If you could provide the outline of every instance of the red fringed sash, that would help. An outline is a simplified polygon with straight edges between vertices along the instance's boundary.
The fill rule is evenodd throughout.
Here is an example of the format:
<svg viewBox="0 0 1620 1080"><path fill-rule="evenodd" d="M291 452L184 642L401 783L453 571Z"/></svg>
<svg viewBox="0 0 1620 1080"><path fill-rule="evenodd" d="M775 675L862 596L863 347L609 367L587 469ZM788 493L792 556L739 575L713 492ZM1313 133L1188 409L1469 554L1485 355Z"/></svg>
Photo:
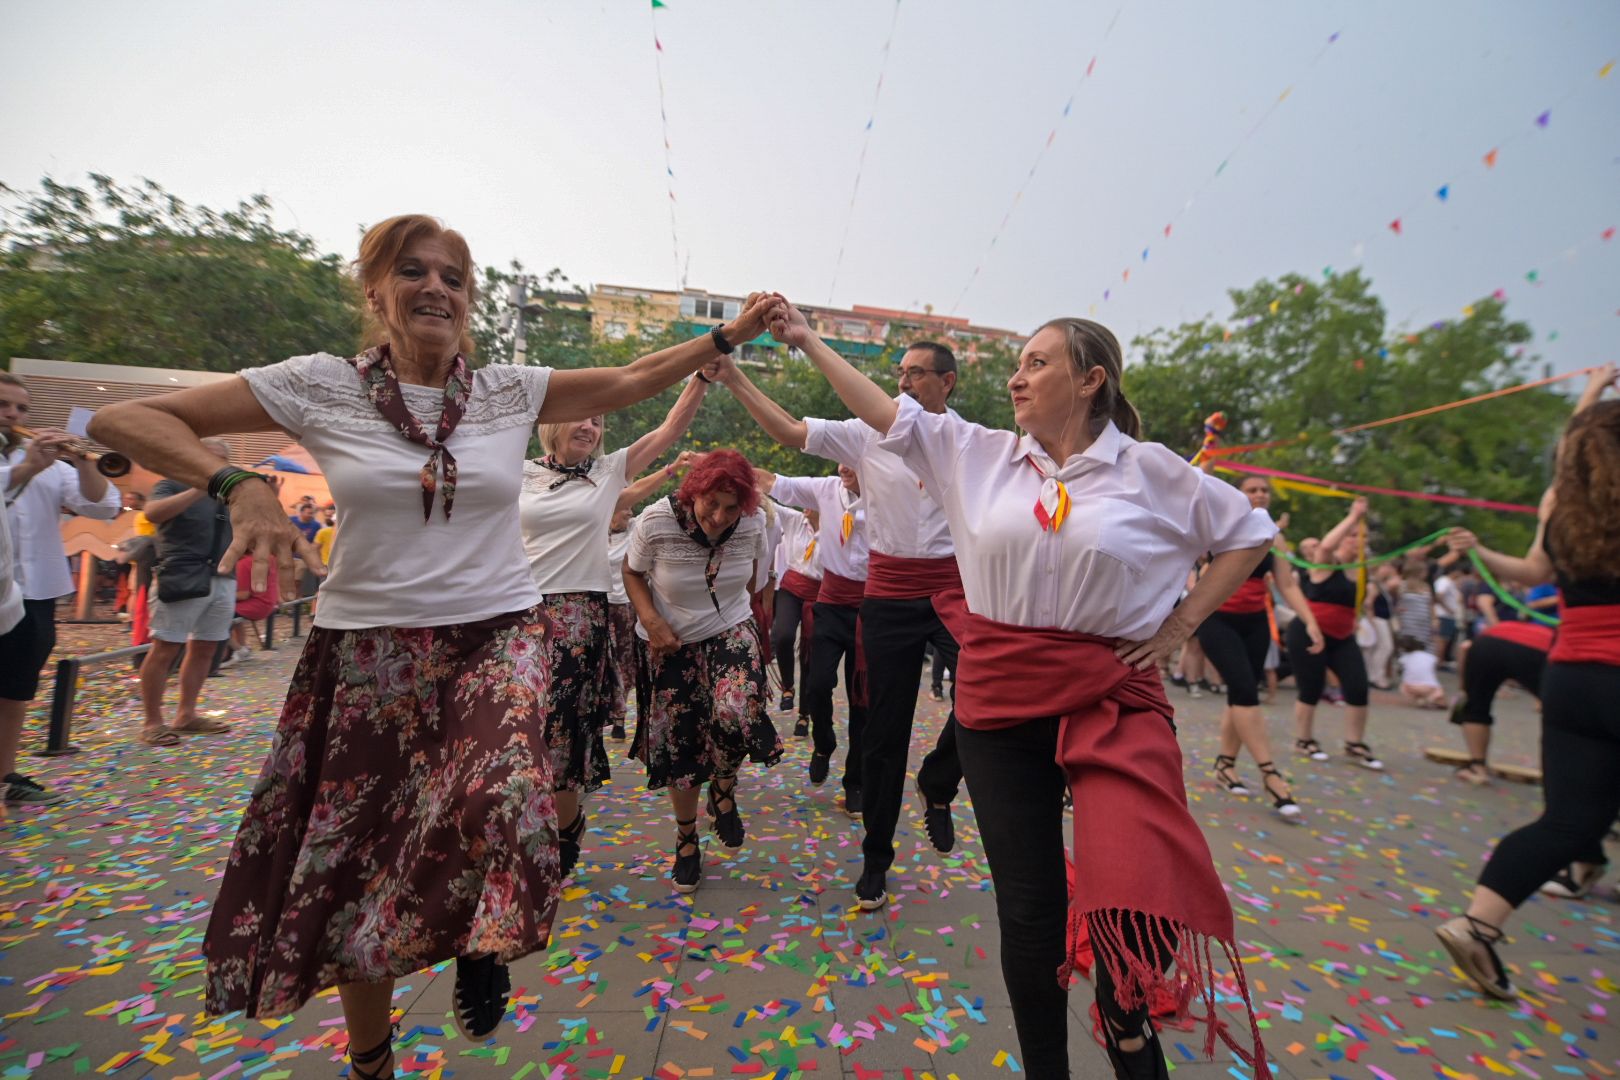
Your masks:
<svg viewBox="0 0 1620 1080"><path fill-rule="evenodd" d="M1122 664L1113 654L1114 640L1049 628L1029 628L999 623L969 612L961 590L935 596L934 606L960 646L955 705L957 720L972 729L993 730L1056 714L1061 718L1056 757L1067 776L1074 804L1074 882L1070 909L1068 958L1056 976L1066 984L1087 938L1112 978L1119 1005L1128 1011L1163 998L1204 1001L1205 1057L1213 1057L1217 1036L1256 1072L1256 1080L1270 1078L1243 968L1236 952L1232 911L1203 836L1188 810L1179 747L1169 720L1173 716L1157 670L1140 671ZM1216 1012L1215 945L1225 954L1249 1017L1253 1051L1239 1047ZM1145 955L1134 955L1125 947L1133 938Z"/></svg>
<svg viewBox="0 0 1620 1080"><path fill-rule="evenodd" d="M1548 657L1550 663L1592 663L1620 665L1620 605L1588 605L1561 608L1562 621Z"/></svg>

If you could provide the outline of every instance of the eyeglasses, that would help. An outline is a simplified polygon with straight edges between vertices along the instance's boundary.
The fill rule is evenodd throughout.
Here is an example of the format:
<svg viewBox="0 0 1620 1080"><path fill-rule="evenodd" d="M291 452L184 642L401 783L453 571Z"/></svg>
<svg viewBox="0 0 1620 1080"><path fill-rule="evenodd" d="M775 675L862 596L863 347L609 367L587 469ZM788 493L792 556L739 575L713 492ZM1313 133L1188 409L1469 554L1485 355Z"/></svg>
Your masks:
<svg viewBox="0 0 1620 1080"><path fill-rule="evenodd" d="M900 377L914 381L926 374L939 374L935 369L931 369L912 367L899 367L898 372Z"/></svg>

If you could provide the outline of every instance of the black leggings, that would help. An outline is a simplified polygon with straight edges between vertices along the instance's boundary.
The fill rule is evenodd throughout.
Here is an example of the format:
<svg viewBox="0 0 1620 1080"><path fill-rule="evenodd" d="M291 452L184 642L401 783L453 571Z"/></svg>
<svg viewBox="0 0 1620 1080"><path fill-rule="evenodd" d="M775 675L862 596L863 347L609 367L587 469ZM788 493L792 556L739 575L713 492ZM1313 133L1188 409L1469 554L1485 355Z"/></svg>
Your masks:
<svg viewBox="0 0 1620 1080"><path fill-rule="evenodd" d="M795 687L795 657L794 646L803 620L804 600L778 587L775 593L775 608L771 632L772 651L779 671L781 686L784 693L792 693Z"/></svg>
<svg viewBox="0 0 1620 1080"><path fill-rule="evenodd" d="M1068 886L1063 804L1067 778L1055 759L1059 718L1047 717L996 730L957 729L957 747L992 876L1001 941L1001 963L1026 1074L1034 1080L1069 1077L1069 995L1056 976L1067 957ZM1099 1009L1127 1039L1135 1036L1147 1019L1146 1005L1130 1013L1118 1007L1101 955L1094 964Z"/></svg>
<svg viewBox="0 0 1620 1080"><path fill-rule="evenodd" d="M1251 613L1214 612L1197 629L1196 636L1209 662L1213 663L1226 687L1228 706L1259 707L1259 687L1264 678L1264 664L1270 641L1270 626L1266 611Z"/></svg>
<svg viewBox="0 0 1620 1080"><path fill-rule="evenodd" d="M1493 724L1491 709L1497 691L1504 682L1510 680L1518 682L1533 695L1540 696L1540 684L1548 653L1522 643L1494 637L1481 637L1470 646L1463 664L1462 688L1464 695L1463 706L1453 717L1454 722L1479 724L1489 726Z"/></svg>
<svg viewBox="0 0 1620 1080"><path fill-rule="evenodd" d="M1287 648L1300 703L1314 707L1319 701L1326 683L1326 672L1331 669L1338 677L1346 704L1353 707L1365 707L1368 703L1368 681L1364 658L1353 634L1340 638L1324 635L1325 645L1323 651L1314 655L1308 652L1310 642L1303 619L1297 618L1289 625L1286 636Z"/></svg>
<svg viewBox="0 0 1620 1080"><path fill-rule="evenodd" d="M1553 875L1573 862L1603 863L1602 839L1620 811L1620 668L1602 663L1547 663L1542 679L1542 760L1545 809L1540 818L1502 838L1480 876L1479 884L1498 893L1516 909Z"/></svg>
<svg viewBox="0 0 1620 1080"><path fill-rule="evenodd" d="M816 753L831 756L839 745L833 720L834 710L833 694L836 687L840 661L843 665L846 693L852 697L857 664L856 633L858 608L818 602L814 606L812 643L809 663L804 674L804 705L811 722L813 747ZM867 708L850 702L848 717L848 749L842 786L847 790L862 787L862 767Z"/></svg>

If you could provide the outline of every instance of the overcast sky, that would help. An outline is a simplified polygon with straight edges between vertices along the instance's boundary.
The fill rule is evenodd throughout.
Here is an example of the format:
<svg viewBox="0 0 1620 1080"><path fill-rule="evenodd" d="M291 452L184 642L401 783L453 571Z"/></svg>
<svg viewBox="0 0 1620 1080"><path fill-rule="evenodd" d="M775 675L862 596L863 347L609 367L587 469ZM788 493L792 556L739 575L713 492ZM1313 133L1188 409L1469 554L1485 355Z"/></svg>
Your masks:
<svg viewBox="0 0 1620 1080"><path fill-rule="evenodd" d="M1499 287L1537 333L1533 350L1560 370L1620 358L1620 242L1600 235L1620 222L1620 73L1597 75L1620 51L1620 3L1451 0L1016 2L1012 0L673 0L654 14L647 0L427 3L9 0L0 8L0 181L31 189L44 174L77 183L92 169L126 181L149 176L186 200L223 206L256 191L273 196L281 223L310 232L325 248L351 255L361 226L397 212L428 211L464 231L479 261L561 268L577 281L669 287L677 281L725 293L772 287L809 302L953 310L980 323L1025 331L1052 315L1093 314L1124 336L1229 308L1224 290L1265 276L1363 265L1397 325L1447 318ZM677 221L672 239L653 35L660 37ZM872 103L892 25L881 95Z"/></svg>

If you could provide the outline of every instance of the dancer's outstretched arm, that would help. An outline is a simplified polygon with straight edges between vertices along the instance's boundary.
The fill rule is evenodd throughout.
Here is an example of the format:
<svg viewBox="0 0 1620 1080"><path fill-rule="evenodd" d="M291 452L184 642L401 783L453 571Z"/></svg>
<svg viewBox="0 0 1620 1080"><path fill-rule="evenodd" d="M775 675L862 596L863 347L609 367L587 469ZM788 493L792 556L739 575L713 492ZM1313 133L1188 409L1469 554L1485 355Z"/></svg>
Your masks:
<svg viewBox="0 0 1620 1080"><path fill-rule="evenodd" d="M801 350L813 362L852 413L877 431L886 434L897 416L898 407L894 399L881 387L826 345L814 332L803 315L779 294L774 294L779 302L771 309L768 323L773 339Z"/></svg>
<svg viewBox="0 0 1620 1080"><path fill-rule="evenodd" d="M1368 504L1365 497L1358 497L1353 501L1350 511L1342 521L1321 538L1319 550L1329 556L1321 561L1327 562L1332 561L1331 557L1340 542L1366 515Z"/></svg>
<svg viewBox="0 0 1620 1080"><path fill-rule="evenodd" d="M641 472L662 455L684 435L695 418L710 383L718 373L719 363L711 363L704 366L698 374L704 377L691 379L660 425L632 443L626 457L626 474L632 476Z"/></svg>

